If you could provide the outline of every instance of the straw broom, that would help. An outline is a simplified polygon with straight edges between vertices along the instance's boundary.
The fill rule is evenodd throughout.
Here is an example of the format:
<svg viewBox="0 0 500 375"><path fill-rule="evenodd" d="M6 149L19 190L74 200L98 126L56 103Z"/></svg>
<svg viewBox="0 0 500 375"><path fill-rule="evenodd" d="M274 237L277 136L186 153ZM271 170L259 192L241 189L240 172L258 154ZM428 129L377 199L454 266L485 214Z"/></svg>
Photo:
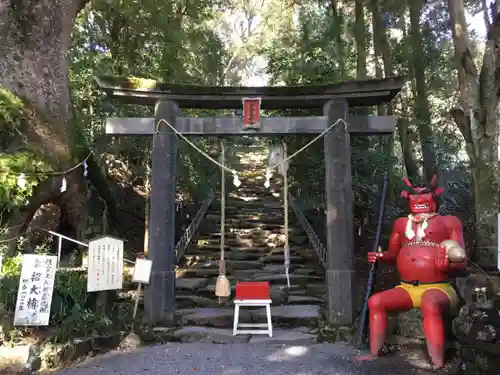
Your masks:
<svg viewBox="0 0 500 375"><path fill-rule="evenodd" d="M231 294L231 288L230 283L226 275L226 268L224 256L225 240L225 172L224 168L221 168L221 213L220 236L220 248L219 271L219 275L216 282L215 290L215 294L219 299L219 303L221 298L228 298ZM222 141L220 142L221 148L221 164L225 166L225 154L224 145Z"/></svg>

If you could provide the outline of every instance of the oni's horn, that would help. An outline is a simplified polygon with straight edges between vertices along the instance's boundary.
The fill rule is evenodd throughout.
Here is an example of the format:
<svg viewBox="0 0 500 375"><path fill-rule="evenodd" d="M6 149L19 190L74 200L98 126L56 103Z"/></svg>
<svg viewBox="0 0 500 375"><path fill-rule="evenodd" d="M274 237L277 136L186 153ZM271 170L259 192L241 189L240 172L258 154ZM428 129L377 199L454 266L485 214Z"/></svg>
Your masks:
<svg viewBox="0 0 500 375"><path fill-rule="evenodd" d="M404 179L403 177L403 182L408 186L406 187L412 188L413 186L408 178L409 177L405 177Z"/></svg>
<svg viewBox="0 0 500 375"><path fill-rule="evenodd" d="M436 186L437 188L437 184L438 178L437 174L434 174L432 178L430 183L431 187L435 188Z"/></svg>

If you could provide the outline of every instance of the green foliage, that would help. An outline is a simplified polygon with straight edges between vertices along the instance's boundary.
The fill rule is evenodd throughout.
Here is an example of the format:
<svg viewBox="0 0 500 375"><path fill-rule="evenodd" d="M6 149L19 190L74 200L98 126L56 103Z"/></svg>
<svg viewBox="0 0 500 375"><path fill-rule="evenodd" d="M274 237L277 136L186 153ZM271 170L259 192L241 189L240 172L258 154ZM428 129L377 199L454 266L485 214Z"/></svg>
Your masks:
<svg viewBox="0 0 500 375"><path fill-rule="evenodd" d="M139 2L105 1L93 1L78 17L72 37L73 45L69 57L70 74L73 102L78 109L77 117L89 146L99 154L106 152L115 155L126 163L135 177L144 182L147 171L145 167L149 161L149 139L118 137L101 142L104 116L148 117L153 115L153 109L135 105L122 105L111 102L95 88L93 77L98 74L132 77L131 83L135 86L158 80L173 83L216 84L227 53L219 38L212 30L211 22L215 12L213 0L199 0L187 3L174 0L160 2L153 0ZM184 194L202 199L211 187L210 181L216 171L205 158L182 142L178 170L180 191ZM209 151L213 143L206 139L193 139L194 143L204 151ZM153 80L138 79L134 76L144 76Z"/></svg>
<svg viewBox="0 0 500 375"><path fill-rule="evenodd" d="M57 327L51 339L54 343L64 342L75 337L88 337L113 331L113 321L107 316L96 313L95 302L95 294L87 294L87 286L86 269L71 269L59 268L56 273L55 286L51 308L50 326ZM0 318L7 319L13 319L21 269L22 255L18 253L15 257L4 259L3 267L3 276L0 280ZM6 334L13 340L23 334L21 330L14 329ZM121 327L125 322L120 322Z"/></svg>
<svg viewBox="0 0 500 375"><path fill-rule="evenodd" d="M46 164L36 159L32 153L26 152L21 152L10 155L0 155L0 212L11 210L17 207L24 205L27 199L31 196L33 189L45 176L36 173L47 170Z"/></svg>
<svg viewBox="0 0 500 375"><path fill-rule="evenodd" d="M3 261L0 279L0 318L13 318L13 313L15 306L17 295L18 284L20 272L21 270L22 256L19 255L11 258L4 258Z"/></svg>
<svg viewBox="0 0 500 375"><path fill-rule="evenodd" d="M25 204L26 200L31 196L33 189L45 177L36 173L47 171L48 169L47 165L42 161L32 152L23 150L6 153L7 154L0 153L0 215L4 212L13 210ZM14 148L15 150L26 149L23 145L24 140L21 136L25 119L25 105L23 100L4 88L0 87L0 129L1 133L0 142L0 146L4 149ZM14 139L19 142L13 148Z"/></svg>
<svg viewBox="0 0 500 375"><path fill-rule="evenodd" d="M22 100L11 92L0 87L0 129L3 131L13 132L20 129L22 125L24 104ZM4 135L2 133L2 138Z"/></svg>
<svg viewBox="0 0 500 375"><path fill-rule="evenodd" d="M58 327L57 333L51 338L55 342L63 342L73 337L90 337L110 330L112 323L111 319L105 315L99 315L96 311L95 307L94 294L87 293L87 284L86 269L67 269L61 268L56 272L55 289L52 303L51 314L51 324Z"/></svg>

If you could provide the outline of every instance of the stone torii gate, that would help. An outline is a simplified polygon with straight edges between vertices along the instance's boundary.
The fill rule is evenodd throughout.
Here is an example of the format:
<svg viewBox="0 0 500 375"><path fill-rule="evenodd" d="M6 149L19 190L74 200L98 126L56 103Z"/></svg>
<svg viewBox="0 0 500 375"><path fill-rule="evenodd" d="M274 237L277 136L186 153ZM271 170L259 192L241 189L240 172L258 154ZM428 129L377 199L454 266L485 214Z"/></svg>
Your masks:
<svg viewBox="0 0 500 375"><path fill-rule="evenodd" d="M177 138L174 132L164 124L157 129L156 125L160 119L164 119L183 135L230 136L247 134L259 136L295 134L320 134L339 119L344 119L349 127L335 126L324 138L326 184L325 188L327 256L326 282L328 291L327 308L327 318L331 323L345 325L353 323L354 317L353 303L355 291L353 209L350 135L392 135L395 127L395 118L384 116L352 116L348 114L348 107L380 105L391 100L399 93L404 83L404 77L345 82L340 84L294 87L208 87L162 84L152 80L142 80L114 77L97 77L96 81L101 89L110 97L123 103L155 106L155 118L107 118L106 123L106 134L117 136L153 136L152 158L151 207L148 256L153 262L151 282L146 290L145 308L152 324L173 322L175 314L175 206ZM182 117L179 108L219 109L241 109L243 98L261 98L261 109L323 109L323 116L298 117L260 117L260 128L248 132L243 129L243 120L238 117Z"/></svg>

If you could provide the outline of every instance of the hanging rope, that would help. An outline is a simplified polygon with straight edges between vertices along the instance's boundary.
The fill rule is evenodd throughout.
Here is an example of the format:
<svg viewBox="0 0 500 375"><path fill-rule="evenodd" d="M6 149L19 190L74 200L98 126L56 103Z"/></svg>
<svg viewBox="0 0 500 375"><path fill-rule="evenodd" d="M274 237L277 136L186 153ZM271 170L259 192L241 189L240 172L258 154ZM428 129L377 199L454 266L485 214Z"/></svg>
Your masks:
<svg viewBox="0 0 500 375"><path fill-rule="evenodd" d="M178 130L167 121L164 119L160 119L157 123L155 133L159 133L159 128L162 123L166 125L180 138L206 158L220 168L232 173L233 177L233 183L237 188L241 183L238 177L237 171L229 168L213 159L213 158L199 148ZM344 119L340 118L332 124L326 129L315 137L309 142L289 156L288 156L278 163L266 168L263 172L267 173L267 171L276 169L281 165L294 158L311 146L338 125L343 125L347 130L348 124ZM258 175L262 173L261 171L256 171L251 174Z"/></svg>
<svg viewBox="0 0 500 375"><path fill-rule="evenodd" d="M289 225L288 186L288 169L286 164L283 164L283 171L284 191L283 195L284 205L284 229L285 233L284 248L284 258L285 273L287 280L287 285L290 289L290 278L289 274L290 260L289 237ZM287 147L285 142L282 142L283 148L284 160L286 160L287 152Z"/></svg>
<svg viewBox="0 0 500 375"><path fill-rule="evenodd" d="M221 168L221 201L220 232L220 248L219 271L219 275L216 284L215 293L219 298L219 303L221 297L230 297L231 289L229 281L226 276L225 257L225 217L226 193L225 168ZM224 166L225 162L225 150L224 145L222 141L220 141L221 153L221 165Z"/></svg>

